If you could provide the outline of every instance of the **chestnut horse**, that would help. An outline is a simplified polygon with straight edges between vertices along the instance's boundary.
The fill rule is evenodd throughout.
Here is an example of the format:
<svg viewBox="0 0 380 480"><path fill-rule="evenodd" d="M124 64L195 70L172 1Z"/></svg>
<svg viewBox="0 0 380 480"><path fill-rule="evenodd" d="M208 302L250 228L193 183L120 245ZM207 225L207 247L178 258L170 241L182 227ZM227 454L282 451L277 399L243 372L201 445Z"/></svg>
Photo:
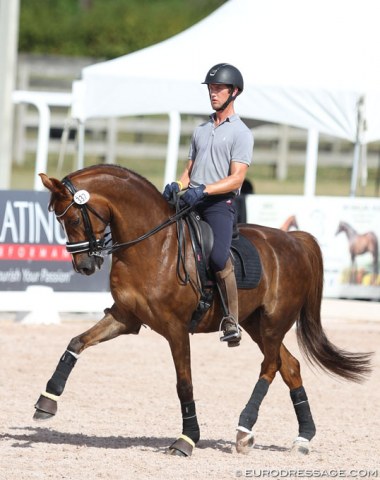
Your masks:
<svg viewBox="0 0 380 480"><path fill-rule="evenodd" d="M114 302L100 321L87 331L71 340L46 387L36 404L34 418L40 421L51 417L57 412L57 401L62 392L79 355L88 347L124 334L137 334L144 323L166 338L170 346L177 377L177 390L182 412L182 433L168 449L168 453L185 456L190 455L200 436L195 406L191 373L189 334L189 321L199 302L198 279L193 252L187 227L182 227L185 241L181 265L185 265L189 278L182 279L177 270L178 246L176 215L173 208L153 185L141 176L127 169L112 165L98 165L72 173L61 181L41 174L43 184L51 192L50 207L67 234L67 250L71 253L75 271L90 276L102 263L101 253L107 249L104 238L106 227L110 227L113 242L110 287ZM309 443L316 432L300 372L299 362L283 345L284 336L296 321L298 340L308 358L325 370L349 380L360 381L370 370L370 354L344 352L329 342L322 328L320 314L323 278L323 268L320 247L309 233L298 231L287 233L277 229L253 225L240 225L240 233L256 245L262 264L262 275L256 289L239 289L239 316L241 325L247 334L257 343L264 356L258 380L248 401L239 418L236 442L237 452L248 453L254 442L252 430L257 418L260 405L278 370L289 389L298 422L299 434L294 443L296 451L309 452ZM221 302L216 294L214 301L194 333L214 332L219 330L222 313Z"/></svg>

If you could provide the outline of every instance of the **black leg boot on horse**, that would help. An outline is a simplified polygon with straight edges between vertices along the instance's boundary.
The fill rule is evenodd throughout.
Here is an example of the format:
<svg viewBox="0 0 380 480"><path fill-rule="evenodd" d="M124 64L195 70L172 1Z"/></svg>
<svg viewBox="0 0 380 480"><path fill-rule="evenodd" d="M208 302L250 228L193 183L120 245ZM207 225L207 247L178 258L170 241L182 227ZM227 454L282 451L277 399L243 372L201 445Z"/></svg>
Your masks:
<svg viewBox="0 0 380 480"><path fill-rule="evenodd" d="M216 272L216 279L219 292L220 293L224 316L221 322L220 330L223 330L223 336L219 339L222 341L227 341L229 347L234 347L239 346L241 339L241 329L238 324L238 296L236 280L234 272L234 267L231 258L229 258L224 269L222 271Z"/></svg>

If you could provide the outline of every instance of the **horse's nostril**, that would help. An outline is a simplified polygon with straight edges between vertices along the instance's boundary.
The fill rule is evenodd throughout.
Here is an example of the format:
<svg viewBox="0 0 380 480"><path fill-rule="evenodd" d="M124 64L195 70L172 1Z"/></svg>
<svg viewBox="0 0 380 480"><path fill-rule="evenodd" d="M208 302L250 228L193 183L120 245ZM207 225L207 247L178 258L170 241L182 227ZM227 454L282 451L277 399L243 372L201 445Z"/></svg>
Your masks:
<svg viewBox="0 0 380 480"><path fill-rule="evenodd" d="M82 269L81 268L80 273L81 273L88 276L94 273L95 269L94 267L88 268L87 267Z"/></svg>

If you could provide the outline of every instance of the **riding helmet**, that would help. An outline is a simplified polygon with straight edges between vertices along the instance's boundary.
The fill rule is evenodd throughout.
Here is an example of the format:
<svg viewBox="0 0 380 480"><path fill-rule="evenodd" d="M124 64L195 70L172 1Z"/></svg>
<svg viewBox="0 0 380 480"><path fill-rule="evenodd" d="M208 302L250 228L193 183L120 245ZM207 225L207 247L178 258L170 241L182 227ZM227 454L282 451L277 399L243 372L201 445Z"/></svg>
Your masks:
<svg viewBox="0 0 380 480"><path fill-rule="evenodd" d="M243 78L241 72L237 68L230 64L226 63L219 63L211 68L208 72L204 81L202 84L221 84L232 85L233 87L237 87L239 91L238 95L243 91L244 87L244 83Z"/></svg>

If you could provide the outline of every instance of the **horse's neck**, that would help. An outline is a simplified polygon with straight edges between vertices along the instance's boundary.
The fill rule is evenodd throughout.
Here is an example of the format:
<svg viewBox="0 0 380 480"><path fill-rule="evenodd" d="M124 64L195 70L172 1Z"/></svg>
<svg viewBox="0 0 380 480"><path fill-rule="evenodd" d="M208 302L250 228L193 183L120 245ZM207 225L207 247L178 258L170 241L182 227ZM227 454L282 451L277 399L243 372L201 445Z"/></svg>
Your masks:
<svg viewBox="0 0 380 480"><path fill-rule="evenodd" d="M148 232L167 220L170 215L170 210L151 187L145 190L143 186L132 186L129 181L124 188L115 189L108 197L109 204L112 211L111 229L112 235L117 242L125 242L132 241Z"/></svg>
<svg viewBox="0 0 380 480"><path fill-rule="evenodd" d="M343 229L346 233L348 238L350 239L354 238L357 234L357 233L350 225L346 224L344 224Z"/></svg>
<svg viewBox="0 0 380 480"><path fill-rule="evenodd" d="M130 242L145 234L165 221L172 214L171 209L158 190L144 178L128 170L109 166L100 166L95 170L83 170L79 179L82 183L81 188L87 188L91 192L98 194L107 204L111 214L110 225L113 241L120 243Z"/></svg>
<svg viewBox="0 0 380 480"><path fill-rule="evenodd" d="M296 226L295 217L293 216L289 218L287 224L287 228L290 229L291 227L295 227Z"/></svg>

